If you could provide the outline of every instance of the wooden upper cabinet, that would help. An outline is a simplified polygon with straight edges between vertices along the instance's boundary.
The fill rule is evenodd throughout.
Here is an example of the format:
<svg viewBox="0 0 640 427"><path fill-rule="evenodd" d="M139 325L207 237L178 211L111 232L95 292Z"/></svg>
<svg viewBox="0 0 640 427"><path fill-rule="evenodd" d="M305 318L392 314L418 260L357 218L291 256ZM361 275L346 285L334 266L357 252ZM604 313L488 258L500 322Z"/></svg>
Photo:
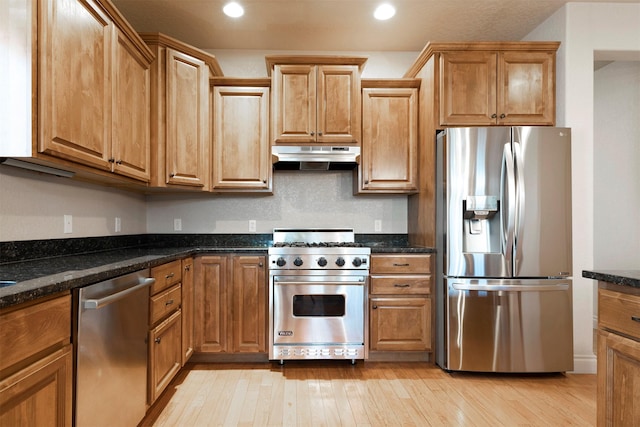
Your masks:
<svg viewBox="0 0 640 427"><path fill-rule="evenodd" d="M555 121L555 51L469 51L442 52L440 59L440 125L446 126L535 125L553 125Z"/></svg>
<svg viewBox="0 0 640 427"><path fill-rule="evenodd" d="M104 170L111 170L111 107L111 60L113 24L106 12L94 1L65 0L57 1L39 0L39 9L42 16L38 30L38 67L40 131L38 151Z"/></svg>
<svg viewBox="0 0 640 427"><path fill-rule="evenodd" d="M361 165L358 169L358 179L353 181L357 186L355 193L410 193L418 190L418 171L417 167L418 153L418 80L398 81L397 80L376 82L371 81L362 84L376 86L363 88L363 127Z"/></svg>
<svg viewBox="0 0 640 427"><path fill-rule="evenodd" d="M269 105L270 81L266 79L221 79L212 79L213 89L213 137L212 192L272 192L272 173L269 137Z"/></svg>
<svg viewBox="0 0 640 427"><path fill-rule="evenodd" d="M151 187L191 188L198 190L208 190L210 170L210 117L209 80L210 76L223 75L216 60L212 55L160 33L142 33L141 36L157 56L151 70L152 92L151 115Z"/></svg>
<svg viewBox="0 0 640 427"><path fill-rule="evenodd" d="M54 2L40 0L38 11L38 111L39 115L38 152L100 170L114 173L145 182L149 181L149 138L148 115L150 94L149 69L153 56L151 52L110 4L92 1L64 0Z"/></svg>
<svg viewBox="0 0 640 427"><path fill-rule="evenodd" d="M367 58L354 57L308 56L267 56L268 73L272 73L272 136L275 144L286 143L306 144L316 143L358 145L361 140L361 96L360 79L361 69Z"/></svg>
<svg viewBox="0 0 640 427"><path fill-rule="evenodd" d="M121 174L144 181L149 181L150 175L150 128L149 123L150 101L150 64L124 35L121 31L116 31L115 44L115 69L113 87L112 107L113 117L112 140L112 157L115 171Z"/></svg>

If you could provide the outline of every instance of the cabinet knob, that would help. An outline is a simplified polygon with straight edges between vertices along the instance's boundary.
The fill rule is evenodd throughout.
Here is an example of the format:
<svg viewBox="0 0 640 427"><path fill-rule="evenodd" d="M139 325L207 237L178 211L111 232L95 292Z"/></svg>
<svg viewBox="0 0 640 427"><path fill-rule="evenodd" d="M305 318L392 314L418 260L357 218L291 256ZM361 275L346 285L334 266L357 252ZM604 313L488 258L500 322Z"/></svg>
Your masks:
<svg viewBox="0 0 640 427"><path fill-rule="evenodd" d="M120 165L124 162L120 159L115 162L115 163L119 165Z"/></svg>
<svg viewBox="0 0 640 427"><path fill-rule="evenodd" d="M503 113L503 114L500 115L500 118L503 119L507 116Z"/></svg>
<svg viewBox="0 0 640 427"><path fill-rule="evenodd" d="M377 305L373 305L372 307L373 309L377 309L379 307Z"/></svg>
<svg viewBox="0 0 640 427"><path fill-rule="evenodd" d="M175 173L170 173L169 176L171 178L175 177Z"/></svg>
<svg viewBox="0 0 640 427"><path fill-rule="evenodd" d="M263 263L261 262L259 262L258 266L261 267L263 267Z"/></svg>
<svg viewBox="0 0 640 427"><path fill-rule="evenodd" d="M310 132L311 137L312 136L315 136L315 132L311 131L313 132Z"/></svg>
<svg viewBox="0 0 640 427"><path fill-rule="evenodd" d="M263 179L263 183L265 183L266 185L267 181L266 179L265 179Z"/></svg>
<svg viewBox="0 0 640 427"><path fill-rule="evenodd" d="M631 316L631 320L636 322L640 322L640 316Z"/></svg>
<svg viewBox="0 0 640 427"><path fill-rule="evenodd" d="M158 337L154 339L155 343L160 344L161 340L161 337Z"/></svg>
<svg viewBox="0 0 640 427"><path fill-rule="evenodd" d="M497 113L496 115L495 113L491 115L491 118L495 119L496 117L497 119Z"/></svg>
<svg viewBox="0 0 640 427"><path fill-rule="evenodd" d="M190 271L191 269L191 265L186 265L185 267L185 271Z"/></svg>
<svg viewBox="0 0 640 427"><path fill-rule="evenodd" d="M165 276L166 279L170 279L174 277L174 273L173 272Z"/></svg>
<svg viewBox="0 0 640 427"><path fill-rule="evenodd" d="M369 184L369 180L365 180L364 183L365 184Z"/></svg>
<svg viewBox="0 0 640 427"><path fill-rule="evenodd" d="M114 163L115 161L115 159L113 158L109 158L108 161L110 163Z"/></svg>
<svg viewBox="0 0 640 427"><path fill-rule="evenodd" d="M323 132L319 131L321 132L318 132L318 135L321 136L323 135Z"/></svg>

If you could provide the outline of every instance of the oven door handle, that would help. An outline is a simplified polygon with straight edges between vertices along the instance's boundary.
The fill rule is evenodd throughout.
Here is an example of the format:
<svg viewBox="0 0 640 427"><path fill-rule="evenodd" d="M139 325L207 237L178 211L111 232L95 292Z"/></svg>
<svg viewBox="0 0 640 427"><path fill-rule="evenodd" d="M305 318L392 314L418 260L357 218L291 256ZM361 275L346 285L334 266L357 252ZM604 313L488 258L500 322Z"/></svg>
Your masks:
<svg viewBox="0 0 640 427"><path fill-rule="evenodd" d="M342 285L347 285L351 284L356 285L362 285L366 282L367 276L350 276L342 280L338 280L334 277L323 277L322 281L314 280L308 280L308 276L273 276L273 280L274 284L280 284L284 285L289 284L303 284L307 285L318 284L325 285L329 284ZM315 276L313 277L317 278L320 276Z"/></svg>

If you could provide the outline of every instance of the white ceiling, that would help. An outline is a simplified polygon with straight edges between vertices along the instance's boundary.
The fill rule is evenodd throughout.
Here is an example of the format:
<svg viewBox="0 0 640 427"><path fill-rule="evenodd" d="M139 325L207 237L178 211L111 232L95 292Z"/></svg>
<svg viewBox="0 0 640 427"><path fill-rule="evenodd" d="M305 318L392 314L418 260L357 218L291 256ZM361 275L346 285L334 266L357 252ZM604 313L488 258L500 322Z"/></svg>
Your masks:
<svg viewBox="0 0 640 427"><path fill-rule="evenodd" d="M111 0L138 32L161 32L202 49L304 50L309 51L420 51L428 41L497 41L520 40L568 1L562 0L237 0L245 7L245 16L237 19L228 18L221 11L227 0ZM374 8L384 1L391 3L398 9L395 17L388 21L376 21L372 16ZM586 1L639 3L639 0L581 0Z"/></svg>

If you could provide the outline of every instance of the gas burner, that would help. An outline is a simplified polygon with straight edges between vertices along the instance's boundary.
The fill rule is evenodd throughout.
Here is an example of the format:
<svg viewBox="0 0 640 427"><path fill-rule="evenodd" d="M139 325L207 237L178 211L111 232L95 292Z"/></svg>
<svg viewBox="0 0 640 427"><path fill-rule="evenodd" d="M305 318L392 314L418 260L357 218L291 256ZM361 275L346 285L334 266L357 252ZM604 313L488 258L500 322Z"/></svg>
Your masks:
<svg viewBox="0 0 640 427"><path fill-rule="evenodd" d="M363 243L349 242L275 242L273 247L331 247L364 247Z"/></svg>

